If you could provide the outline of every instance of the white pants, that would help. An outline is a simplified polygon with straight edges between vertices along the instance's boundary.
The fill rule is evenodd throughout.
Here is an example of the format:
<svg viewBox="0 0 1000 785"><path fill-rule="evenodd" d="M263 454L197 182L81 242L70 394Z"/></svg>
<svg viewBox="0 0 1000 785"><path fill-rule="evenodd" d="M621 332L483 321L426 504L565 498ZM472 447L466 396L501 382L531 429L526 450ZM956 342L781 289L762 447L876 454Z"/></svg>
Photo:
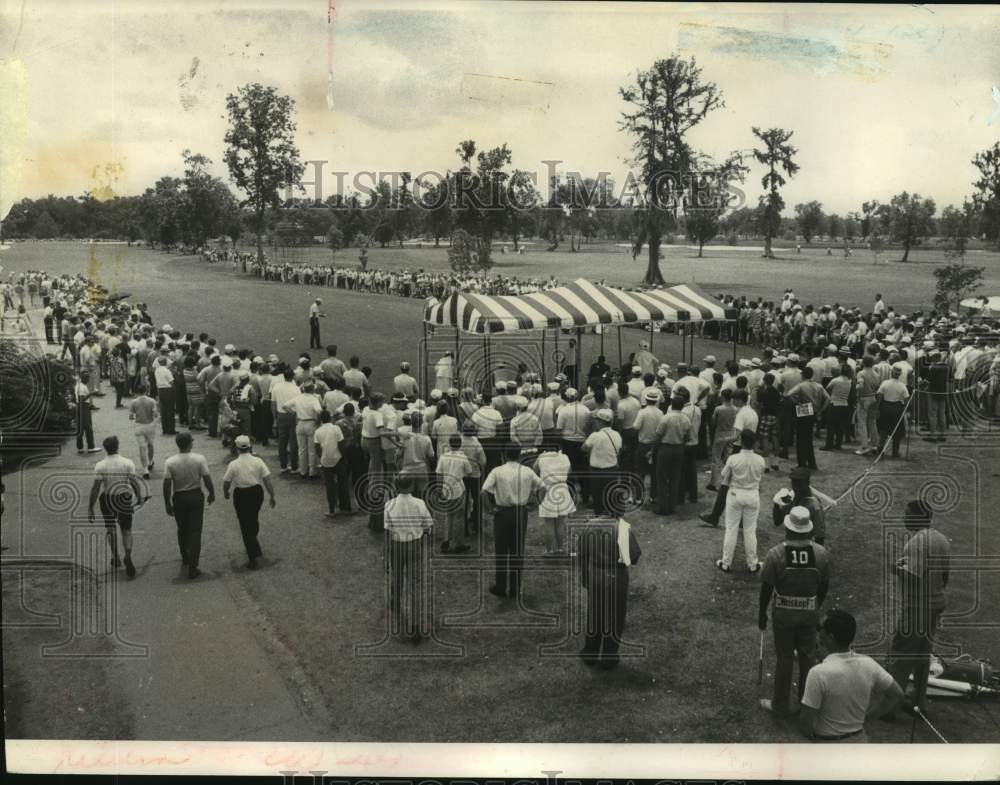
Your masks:
<svg viewBox="0 0 1000 785"><path fill-rule="evenodd" d="M137 424L135 427L135 436L138 444L139 454L139 460L141 471L146 472L150 463L152 463L154 455L155 422L145 424Z"/></svg>
<svg viewBox="0 0 1000 785"><path fill-rule="evenodd" d="M299 471L301 476L315 476L319 475L318 460L314 446L314 436L317 426L315 421L298 421L295 430L298 446L299 462Z"/></svg>
<svg viewBox="0 0 1000 785"><path fill-rule="evenodd" d="M754 568L758 565L756 528L760 506L759 490L751 490L730 488L727 495L725 511L725 532L723 546L723 567L730 568L733 561L741 520L742 524L747 563L749 568Z"/></svg>

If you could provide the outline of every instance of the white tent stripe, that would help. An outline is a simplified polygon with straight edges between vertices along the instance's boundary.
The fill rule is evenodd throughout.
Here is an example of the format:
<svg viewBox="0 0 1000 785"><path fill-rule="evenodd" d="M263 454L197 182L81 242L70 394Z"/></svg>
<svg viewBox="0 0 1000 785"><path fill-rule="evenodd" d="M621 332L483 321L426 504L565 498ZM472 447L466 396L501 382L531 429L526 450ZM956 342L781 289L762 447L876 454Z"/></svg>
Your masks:
<svg viewBox="0 0 1000 785"><path fill-rule="evenodd" d="M686 285L678 285L672 289L699 304L704 308L710 310L718 319L725 319L725 310L718 302L710 300L697 291Z"/></svg>
<svg viewBox="0 0 1000 785"><path fill-rule="evenodd" d="M575 321L571 313L559 304L540 292L526 294L525 299L539 304L556 313L559 317L563 327L574 327Z"/></svg>
<svg viewBox="0 0 1000 785"><path fill-rule="evenodd" d="M662 290L652 290L646 293L661 302L666 306L676 311L687 311L692 321L700 321L702 318L701 312L690 302L686 301L668 289Z"/></svg>
<svg viewBox="0 0 1000 785"><path fill-rule="evenodd" d="M624 322L624 315L619 307L607 298L600 289L591 282L583 279L578 279L575 283L587 292L611 314L613 324Z"/></svg>
<svg viewBox="0 0 1000 785"><path fill-rule="evenodd" d="M564 298L578 308L586 320L588 324L595 324L600 322L599 314L573 291L567 288L560 288L555 290Z"/></svg>

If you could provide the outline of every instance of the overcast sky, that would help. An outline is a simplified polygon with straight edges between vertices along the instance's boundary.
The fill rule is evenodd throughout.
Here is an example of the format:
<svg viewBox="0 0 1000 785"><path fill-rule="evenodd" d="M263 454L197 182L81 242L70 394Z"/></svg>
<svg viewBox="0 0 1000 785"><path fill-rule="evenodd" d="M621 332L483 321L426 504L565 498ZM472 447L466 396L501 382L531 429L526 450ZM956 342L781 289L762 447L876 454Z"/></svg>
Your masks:
<svg viewBox="0 0 1000 785"><path fill-rule="evenodd" d="M754 146L751 126L792 128L801 171L785 189L786 204L818 199L828 212L846 212L905 189L934 197L941 208L971 193L971 157L1000 138L1000 116L987 123L996 105L990 89L1000 82L1000 9L987 7L739 6L507 3L380 3L339 0L329 27L327 0L264 2L89 1L55 2L0 0L1 106L0 208L23 196L76 193L109 183L108 164L122 167L113 187L120 194L139 194L161 174L181 174L181 153L186 147L211 156L221 177L226 94L250 80L272 85L295 98L301 158L326 160L328 194L333 170L442 170L456 164L455 146L468 137L487 147L508 142L516 166L545 175L545 159L564 161L560 168L589 175L605 170L623 180L630 141L617 127L623 105L617 91L639 69L674 53L696 56L707 78L718 83L726 103L694 132L695 146L714 156ZM746 188L753 204L760 191L760 168L755 164Z"/></svg>

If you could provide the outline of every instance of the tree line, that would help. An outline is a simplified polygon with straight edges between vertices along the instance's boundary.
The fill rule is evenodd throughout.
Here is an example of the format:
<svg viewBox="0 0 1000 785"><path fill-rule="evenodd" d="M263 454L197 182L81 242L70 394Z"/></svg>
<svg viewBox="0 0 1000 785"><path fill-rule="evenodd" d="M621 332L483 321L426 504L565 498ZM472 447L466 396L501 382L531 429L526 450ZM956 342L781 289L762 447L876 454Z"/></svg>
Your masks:
<svg viewBox="0 0 1000 785"><path fill-rule="evenodd" d="M799 172L792 129L750 127L756 145L716 160L693 147L690 133L711 113L725 106L720 87L706 78L695 60L673 56L656 62L619 90L626 107L618 123L631 142L632 171L620 188L609 176L554 175L544 198L532 173L515 167L508 144L483 149L473 140L461 140L455 149L454 168L424 181L405 171L391 174L367 187L334 194L321 201L307 199L301 186L305 167L295 143L294 101L271 87L249 83L227 97L228 124L223 157L236 193L221 179L210 174L211 160L203 154L183 151L184 177L162 177L138 196L88 192L78 197L49 196L16 202L0 227L3 238L86 238L140 241L159 248L200 248L213 241L236 242L252 236L260 258L269 239L291 245L322 241L331 248L382 246L419 238L452 246L451 265L460 269L489 269L496 241L511 242L516 250L523 238L542 238L551 252L567 243L571 252L596 239L630 242L633 258L647 250L646 284L662 284L661 246L681 236L700 247L722 236L732 243L749 238L763 239L765 256L773 258L773 240L867 241L876 253L889 241L902 248L905 263L912 248L931 236L942 237L963 254L970 237L1000 243L1000 141L971 159L978 174L968 198L937 213L934 200L905 190L884 203L872 199L846 215L826 214L819 200L794 205L794 216L786 216L782 188ZM752 161L764 169L757 205L746 204L744 186Z"/></svg>

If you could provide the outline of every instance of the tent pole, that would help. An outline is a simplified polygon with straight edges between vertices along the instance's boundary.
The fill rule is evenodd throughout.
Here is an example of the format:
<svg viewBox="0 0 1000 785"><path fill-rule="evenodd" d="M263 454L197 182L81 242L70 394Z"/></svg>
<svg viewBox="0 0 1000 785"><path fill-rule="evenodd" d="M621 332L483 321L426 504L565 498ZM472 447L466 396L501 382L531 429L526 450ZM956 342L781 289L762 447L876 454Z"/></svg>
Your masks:
<svg viewBox="0 0 1000 785"><path fill-rule="evenodd" d="M618 325L617 329L618 345L618 361L619 369L621 369L623 365L622 350L621 325Z"/></svg>
<svg viewBox="0 0 1000 785"><path fill-rule="evenodd" d="M732 345L732 360L735 362L737 358L737 337L735 329L731 329ZM729 326L732 328L732 325Z"/></svg>
<svg viewBox="0 0 1000 785"><path fill-rule="evenodd" d="M575 358L575 371L574 375L577 379L573 380L576 382L575 386L579 391L579 380L581 379L580 370L580 364L582 360L582 329L577 326L577 334Z"/></svg>
<svg viewBox="0 0 1000 785"><path fill-rule="evenodd" d="M689 360L689 365L694 363L694 343L695 331L693 325L690 334Z"/></svg>
<svg viewBox="0 0 1000 785"><path fill-rule="evenodd" d="M650 326L650 351L654 350L653 349L654 337L654 324L652 319L649 324Z"/></svg>
<svg viewBox="0 0 1000 785"><path fill-rule="evenodd" d="M686 331L684 323L678 323L678 334L681 340L680 342L681 346L681 357L680 361L685 362Z"/></svg>
<svg viewBox="0 0 1000 785"><path fill-rule="evenodd" d="M422 325L423 331L423 339L421 351L422 358L421 367L421 383L420 385L423 399L426 400L428 396L427 379L427 363L428 365L427 350L428 346L427 323L423 321Z"/></svg>
<svg viewBox="0 0 1000 785"><path fill-rule="evenodd" d="M540 358L541 366L541 377L544 383L547 383L546 367L545 360L545 342L546 328L542 329Z"/></svg>
<svg viewBox="0 0 1000 785"><path fill-rule="evenodd" d="M604 330L603 325L600 325L601 332L600 335L600 354L603 356L605 352L604 341Z"/></svg>
<svg viewBox="0 0 1000 785"><path fill-rule="evenodd" d="M453 361L453 380L459 375L460 366L459 358L460 352L460 331L456 325L455 332L455 351Z"/></svg>

